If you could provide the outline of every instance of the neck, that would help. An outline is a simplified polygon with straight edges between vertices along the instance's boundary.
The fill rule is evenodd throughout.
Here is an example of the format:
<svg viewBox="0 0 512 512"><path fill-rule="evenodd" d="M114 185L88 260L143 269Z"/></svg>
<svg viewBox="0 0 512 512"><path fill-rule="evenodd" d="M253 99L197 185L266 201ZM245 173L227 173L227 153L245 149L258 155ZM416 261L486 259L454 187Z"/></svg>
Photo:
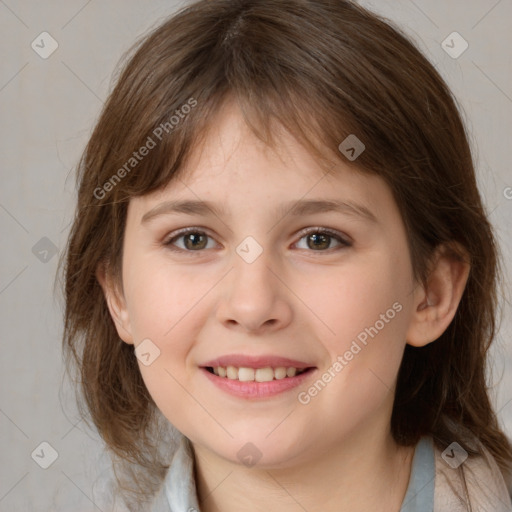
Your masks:
<svg viewBox="0 0 512 512"><path fill-rule="evenodd" d="M378 438L355 434L351 439L330 448L323 453L316 453L305 463L294 466L264 469L244 467L220 457L202 447L194 445L196 485L201 512L295 512L299 510L321 510L326 512L382 510L399 512L408 485L414 448L398 447L388 431Z"/></svg>

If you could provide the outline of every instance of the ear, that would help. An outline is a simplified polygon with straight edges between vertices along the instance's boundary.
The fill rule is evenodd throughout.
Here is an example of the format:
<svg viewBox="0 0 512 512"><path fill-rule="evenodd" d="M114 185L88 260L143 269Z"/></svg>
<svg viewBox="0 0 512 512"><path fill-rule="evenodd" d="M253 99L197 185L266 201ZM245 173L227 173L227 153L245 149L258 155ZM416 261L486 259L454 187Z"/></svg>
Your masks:
<svg viewBox="0 0 512 512"><path fill-rule="evenodd" d="M123 341L129 344L134 344L128 312L123 294L112 275L107 271L105 266L102 262L97 268L96 272L96 276L103 290L110 314L115 324L118 334Z"/></svg>
<svg viewBox="0 0 512 512"><path fill-rule="evenodd" d="M419 347L424 346L438 339L448 327L454 317L464 291L469 274L470 266L466 251L458 244L453 244L449 246L444 244L437 248L431 260L431 269L425 285L418 285L414 291L414 312L406 336L406 340L409 345Z"/></svg>

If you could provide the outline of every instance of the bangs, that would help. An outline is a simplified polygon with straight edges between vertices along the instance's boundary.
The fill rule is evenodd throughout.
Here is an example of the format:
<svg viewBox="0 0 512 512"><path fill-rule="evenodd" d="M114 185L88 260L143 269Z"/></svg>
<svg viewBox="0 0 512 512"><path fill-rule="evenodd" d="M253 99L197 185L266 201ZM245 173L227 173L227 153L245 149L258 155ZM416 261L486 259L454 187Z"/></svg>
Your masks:
<svg viewBox="0 0 512 512"><path fill-rule="evenodd" d="M188 92L193 91L187 99L183 98L166 109L164 115L158 110L146 116L156 120L142 131L140 122L131 132L125 132L125 137L112 141L113 151L111 160L102 168L97 186L104 192L95 193L95 198L102 203L125 203L131 198L145 195L165 187L172 181L181 178L191 156L201 150L223 110L231 103L235 102L245 123L254 135L271 149L278 149L282 130L286 131L305 147L325 171L329 172L342 157L338 149L339 142L355 131L354 122L350 123L353 128L345 128L349 123L347 119L332 120L333 110L321 103L314 104L311 97L297 87L277 89L268 84L253 91L236 82L236 76L231 76L232 83L226 75L218 89L206 97L199 87L189 86ZM359 161L355 171L363 170ZM199 86L203 82L202 77L197 77ZM345 164L352 164L345 158Z"/></svg>
<svg viewBox="0 0 512 512"><path fill-rule="evenodd" d="M298 3L283 1L290 17L272 18L269 5L247 2L237 7L233 3L228 14L216 5L201 4L201 15L195 16L192 8L184 9L136 45L124 58L127 62L105 107L89 146L95 153L86 152L85 168L94 169L95 186L101 190L91 200L94 205L128 201L130 197L141 196L163 187L180 175L192 151L196 151L205 140L218 115L229 100L236 102L247 125L258 139L275 149L278 144L277 134L283 128L298 140L325 169L332 169L334 161L341 160L355 169L381 173L405 160L391 149L394 137L400 132L407 147L407 135L418 130L417 114L407 112L402 98L396 95L396 82L406 80L410 82L404 89L411 98L426 95L417 82L427 82L431 68L416 66L415 77L399 76L403 73L396 68L387 69L382 62L396 60L396 33L384 23L379 53L366 52L366 31L349 34L339 29L351 23L352 12L334 22L328 8L316 10L306 32L298 34L295 24L304 23L304 15ZM352 133L368 147L357 160L357 167L341 155L337 147ZM402 53L404 61L416 59L415 51L407 42ZM188 26L186 30L180 30L184 18ZM98 146L104 147L103 154L98 154ZM390 165L382 165L383 157ZM139 148L146 154L141 158Z"/></svg>

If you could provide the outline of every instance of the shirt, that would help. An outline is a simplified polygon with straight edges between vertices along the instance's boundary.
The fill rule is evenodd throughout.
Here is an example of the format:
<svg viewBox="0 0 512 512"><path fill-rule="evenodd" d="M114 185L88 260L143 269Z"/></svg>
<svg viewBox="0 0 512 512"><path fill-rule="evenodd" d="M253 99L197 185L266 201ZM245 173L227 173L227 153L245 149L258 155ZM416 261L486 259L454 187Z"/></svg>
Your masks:
<svg viewBox="0 0 512 512"><path fill-rule="evenodd" d="M422 437L416 446L412 463L410 479L400 512L466 512L470 510L474 512L512 512L512 505L508 489L496 463L484 447L480 447L482 456L472 457L455 467L453 451L443 454L435 447L431 437ZM150 512L200 512L194 476L194 458L190 442L184 435L180 441L160 490L156 495Z"/></svg>

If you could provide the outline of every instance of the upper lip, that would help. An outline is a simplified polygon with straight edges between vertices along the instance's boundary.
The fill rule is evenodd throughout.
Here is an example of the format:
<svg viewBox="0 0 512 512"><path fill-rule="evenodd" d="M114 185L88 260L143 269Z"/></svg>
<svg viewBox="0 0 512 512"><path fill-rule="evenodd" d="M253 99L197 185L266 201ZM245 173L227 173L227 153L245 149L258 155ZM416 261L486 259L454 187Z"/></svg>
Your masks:
<svg viewBox="0 0 512 512"><path fill-rule="evenodd" d="M293 367L298 369L302 369L314 367L313 365L300 361L284 357L270 355L250 356L239 354L232 354L218 357L201 365L203 367L226 367L228 366L253 368L257 369L267 367L277 368L278 367Z"/></svg>

